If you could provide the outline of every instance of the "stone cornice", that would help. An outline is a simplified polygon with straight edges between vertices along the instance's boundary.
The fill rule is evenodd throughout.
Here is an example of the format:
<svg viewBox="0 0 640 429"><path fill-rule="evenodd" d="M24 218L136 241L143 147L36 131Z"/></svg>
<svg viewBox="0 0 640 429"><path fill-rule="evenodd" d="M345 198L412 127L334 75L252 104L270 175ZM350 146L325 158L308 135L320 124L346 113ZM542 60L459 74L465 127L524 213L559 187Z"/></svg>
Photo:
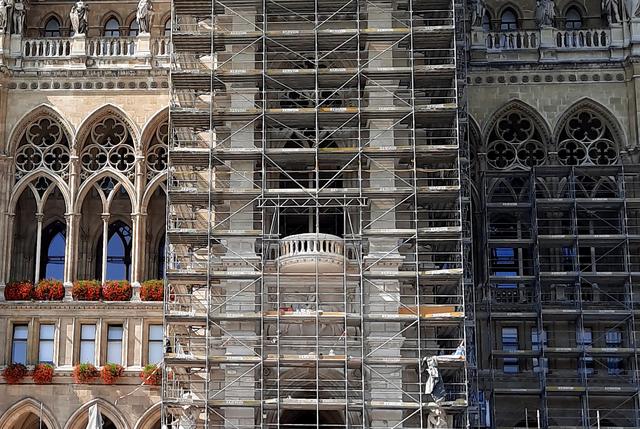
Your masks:
<svg viewBox="0 0 640 429"><path fill-rule="evenodd" d="M123 302L115 301L25 301L4 301L0 303L0 311L5 310L63 310L68 312L72 310L118 310L118 309L130 311L135 310L151 311L156 310L162 313L162 302L142 301L127 301Z"/></svg>

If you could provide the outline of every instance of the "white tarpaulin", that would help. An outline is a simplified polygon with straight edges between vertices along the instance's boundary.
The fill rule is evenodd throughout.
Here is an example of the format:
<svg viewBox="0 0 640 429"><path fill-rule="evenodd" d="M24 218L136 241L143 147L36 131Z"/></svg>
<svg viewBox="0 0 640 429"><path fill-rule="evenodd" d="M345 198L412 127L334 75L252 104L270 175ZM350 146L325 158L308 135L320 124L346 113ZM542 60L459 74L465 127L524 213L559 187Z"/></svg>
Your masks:
<svg viewBox="0 0 640 429"><path fill-rule="evenodd" d="M89 417L86 429L102 429L103 425L102 417L99 411L98 404L96 403L90 407L89 412Z"/></svg>

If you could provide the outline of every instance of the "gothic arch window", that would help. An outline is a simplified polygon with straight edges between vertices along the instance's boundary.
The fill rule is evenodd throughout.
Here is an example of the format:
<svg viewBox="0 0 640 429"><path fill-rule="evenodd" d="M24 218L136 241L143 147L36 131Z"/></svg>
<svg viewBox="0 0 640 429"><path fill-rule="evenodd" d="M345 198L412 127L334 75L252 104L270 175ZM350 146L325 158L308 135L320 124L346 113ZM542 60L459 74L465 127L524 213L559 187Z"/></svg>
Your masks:
<svg viewBox="0 0 640 429"><path fill-rule="evenodd" d="M47 21L44 27L44 36L47 37L60 37L61 33L60 28L61 28L60 23L58 19L54 17L50 17Z"/></svg>
<svg viewBox="0 0 640 429"><path fill-rule="evenodd" d="M171 32L171 21L172 20L168 19L165 21L164 28L164 35L166 36L170 36Z"/></svg>
<svg viewBox="0 0 640 429"><path fill-rule="evenodd" d="M564 165L611 165L617 163L619 152L613 136L612 128L602 116L590 109L581 109L570 116L562 126L557 149L559 162Z"/></svg>
<svg viewBox="0 0 640 429"><path fill-rule="evenodd" d="M128 35L132 37L137 36L139 33L139 25L137 19L133 19L130 24L129 26Z"/></svg>
<svg viewBox="0 0 640 429"><path fill-rule="evenodd" d="M105 280L131 280L131 269L132 257L131 253L132 247L132 227L119 220L110 224L108 228L107 254L106 261L106 275ZM102 260L102 239L98 240L97 259L98 266L96 271L100 273Z"/></svg>
<svg viewBox="0 0 640 429"><path fill-rule="evenodd" d="M36 170L45 169L50 172L65 177L67 176L70 159L69 141L67 135L60 124L52 118L47 116L30 123L27 127L21 139L15 156L16 176L16 181L28 174Z"/></svg>
<svg viewBox="0 0 640 429"><path fill-rule="evenodd" d="M104 26L104 36L109 37L119 37L120 35L120 24L118 20L114 17L110 17L106 22Z"/></svg>
<svg viewBox="0 0 640 429"><path fill-rule="evenodd" d="M163 234L159 241L157 250L158 262L157 279L163 279L165 274L165 239L165 235Z"/></svg>
<svg viewBox="0 0 640 429"><path fill-rule="evenodd" d="M512 110L500 116L490 131L487 148L487 162L492 168L503 170L516 167L527 168L540 165L546 162L546 149L541 132L536 126L533 120L521 110Z"/></svg>
<svg viewBox="0 0 640 429"><path fill-rule="evenodd" d="M500 31L513 31L518 29L517 20L517 15L515 11L511 8L507 8L502 12L500 26Z"/></svg>
<svg viewBox="0 0 640 429"><path fill-rule="evenodd" d="M65 224L59 221L54 221L45 228L43 232L43 240L41 261L42 265L40 272L42 278L47 278L52 279L63 280L64 274L65 251L66 235L66 228Z"/></svg>
<svg viewBox="0 0 640 429"><path fill-rule="evenodd" d="M582 16L580 12L577 7L573 6L566 11L565 17L565 28L568 30L578 30L582 28Z"/></svg>
<svg viewBox="0 0 640 429"><path fill-rule="evenodd" d="M112 168L132 178L134 173L134 169L135 157L133 145L133 140L128 128L122 120L112 116L109 116L97 122L92 126L88 137L80 156L82 167L81 177L84 179L93 174L107 168Z"/></svg>
<svg viewBox="0 0 640 429"><path fill-rule="evenodd" d="M146 163L149 180L150 179L155 176L166 171L167 161L168 133L168 123L163 121L156 129L149 145L146 155Z"/></svg>

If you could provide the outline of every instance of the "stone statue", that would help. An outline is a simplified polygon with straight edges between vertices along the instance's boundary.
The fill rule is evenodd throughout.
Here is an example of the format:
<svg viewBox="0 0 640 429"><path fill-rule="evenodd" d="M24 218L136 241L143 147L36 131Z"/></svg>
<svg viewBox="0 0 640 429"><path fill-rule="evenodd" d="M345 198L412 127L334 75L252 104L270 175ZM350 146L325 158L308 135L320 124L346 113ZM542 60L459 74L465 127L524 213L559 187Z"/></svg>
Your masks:
<svg viewBox="0 0 640 429"><path fill-rule="evenodd" d="M439 406L430 413L427 419L427 429L447 429L448 425L446 417L446 413Z"/></svg>
<svg viewBox="0 0 640 429"><path fill-rule="evenodd" d="M486 12L486 5L484 0L475 0L475 4L473 10L472 9L471 25L477 27L481 27L483 23L482 22Z"/></svg>
<svg viewBox="0 0 640 429"><path fill-rule="evenodd" d="M15 0L13 4L12 19L12 34L22 35L23 31L24 20L26 12L24 3L20 0Z"/></svg>
<svg viewBox="0 0 640 429"><path fill-rule="evenodd" d="M9 9L7 4L5 0L0 0L0 33L5 33L7 29L8 19L8 11Z"/></svg>
<svg viewBox="0 0 640 429"><path fill-rule="evenodd" d="M151 24L153 13L153 8L151 0L139 0L137 8L136 17L139 27L140 33L150 33Z"/></svg>
<svg viewBox="0 0 640 429"><path fill-rule="evenodd" d="M620 23L621 21L620 4L620 0L602 0L601 3L602 10L607 19L609 25L616 23Z"/></svg>
<svg viewBox="0 0 640 429"><path fill-rule="evenodd" d="M75 35L86 34L87 28L87 15L88 7L82 0L78 0L72 7L70 13L70 18L73 30Z"/></svg>
<svg viewBox="0 0 640 429"><path fill-rule="evenodd" d="M537 0L536 11L536 21L539 27L550 27L554 25L555 13L555 5L553 0Z"/></svg>

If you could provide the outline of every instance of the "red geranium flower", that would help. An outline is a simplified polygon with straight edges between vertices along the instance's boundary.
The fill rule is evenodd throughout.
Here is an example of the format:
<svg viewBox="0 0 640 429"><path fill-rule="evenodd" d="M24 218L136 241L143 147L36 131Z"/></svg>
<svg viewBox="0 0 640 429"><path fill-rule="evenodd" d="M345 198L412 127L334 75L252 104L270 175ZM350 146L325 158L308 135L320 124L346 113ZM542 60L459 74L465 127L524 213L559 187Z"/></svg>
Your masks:
<svg viewBox="0 0 640 429"><path fill-rule="evenodd" d="M140 294L142 301L162 301L163 299L164 284L163 280L147 280L141 284Z"/></svg>
<svg viewBox="0 0 640 429"><path fill-rule="evenodd" d="M102 290L102 295L105 300L110 301L127 301L131 299L132 295L132 288L129 282L125 280L121 280L119 281L108 281L103 285Z"/></svg>
<svg viewBox="0 0 640 429"><path fill-rule="evenodd" d="M36 365L32 375L33 380L37 384L48 384L52 381L54 373L54 368L51 364L41 363Z"/></svg>
<svg viewBox="0 0 640 429"><path fill-rule="evenodd" d="M124 367L118 364L110 363L106 363L102 368L101 373L101 377L104 383L110 385L114 384L117 380L124 372Z"/></svg>
<svg viewBox="0 0 640 429"><path fill-rule="evenodd" d="M6 380L8 384L16 384L20 382L27 374L27 369L25 365L18 363L12 363L5 368L2 373L3 376Z"/></svg>
<svg viewBox="0 0 640 429"><path fill-rule="evenodd" d="M73 372L73 376L76 383L87 383L91 381L96 378L99 374L98 370L93 364L87 363L83 363L75 366Z"/></svg>
<svg viewBox="0 0 640 429"><path fill-rule="evenodd" d="M75 300L82 301L96 301L100 299L101 291L101 286L99 281L93 280L81 280L74 282L72 289L72 295Z"/></svg>
<svg viewBox="0 0 640 429"><path fill-rule="evenodd" d="M6 285L4 293L6 301L23 300L31 300L33 297L34 287L32 283L27 281L22 281L18 282L11 282Z"/></svg>
<svg viewBox="0 0 640 429"><path fill-rule="evenodd" d="M44 279L39 282L35 288L34 295L37 300L62 300L64 296L64 287L62 282L57 280L48 279Z"/></svg>

